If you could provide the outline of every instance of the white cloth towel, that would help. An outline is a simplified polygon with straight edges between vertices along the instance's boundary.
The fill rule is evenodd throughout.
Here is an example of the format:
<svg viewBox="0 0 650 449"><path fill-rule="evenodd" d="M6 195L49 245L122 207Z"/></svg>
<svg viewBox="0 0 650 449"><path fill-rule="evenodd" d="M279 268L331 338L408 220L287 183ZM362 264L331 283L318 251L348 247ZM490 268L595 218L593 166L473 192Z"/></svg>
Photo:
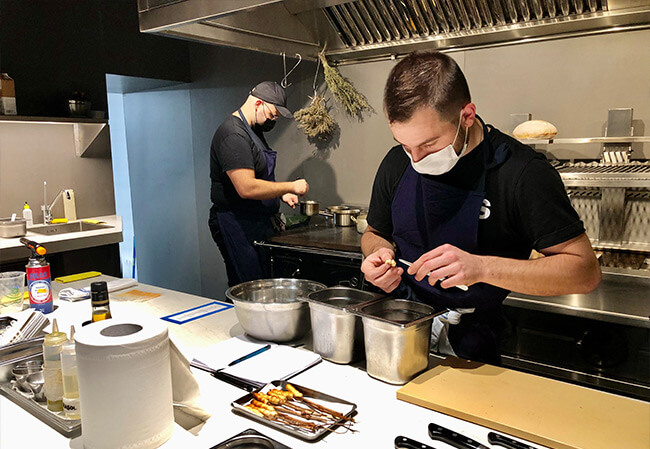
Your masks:
<svg viewBox="0 0 650 449"><path fill-rule="evenodd" d="M90 286L80 289L68 288L62 289L59 293L59 299L73 302L91 298ZM123 279L116 279L107 283L108 293L125 289L137 285L137 280L129 278L125 278Z"/></svg>

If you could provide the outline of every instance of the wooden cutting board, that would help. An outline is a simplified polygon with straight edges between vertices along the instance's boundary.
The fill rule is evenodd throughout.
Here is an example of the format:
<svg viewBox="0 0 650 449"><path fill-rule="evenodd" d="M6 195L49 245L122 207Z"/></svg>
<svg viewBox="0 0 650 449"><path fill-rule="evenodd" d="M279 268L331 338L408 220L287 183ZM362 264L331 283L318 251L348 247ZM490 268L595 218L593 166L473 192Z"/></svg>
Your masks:
<svg viewBox="0 0 650 449"><path fill-rule="evenodd" d="M414 379L396 392L398 399L418 405L552 448L571 449L650 449L650 403L627 398L504 368L448 357L437 366Z"/></svg>

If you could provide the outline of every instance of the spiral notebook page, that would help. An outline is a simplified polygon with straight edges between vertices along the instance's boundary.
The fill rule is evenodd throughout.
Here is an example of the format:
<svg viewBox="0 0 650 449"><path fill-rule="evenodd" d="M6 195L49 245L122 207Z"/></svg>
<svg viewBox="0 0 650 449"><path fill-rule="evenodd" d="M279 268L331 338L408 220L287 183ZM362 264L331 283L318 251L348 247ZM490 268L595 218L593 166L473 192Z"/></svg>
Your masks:
<svg viewBox="0 0 650 449"><path fill-rule="evenodd" d="M288 346L274 345L268 350L262 353L233 366L225 368L223 372L246 380L265 384L275 380L286 380L303 371L319 363L322 359L319 355L309 351L293 348Z"/></svg>
<svg viewBox="0 0 650 449"><path fill-rule="evenodd" d="M235 337L212 346L195 355L197 360L212 368L242 379L262 385L275 380L285 380L313 366L321 361L321 357L313 352L276 344L272 344L270 349L230 367L226 366L235 360L263 347L265 343L247 341L246 337Z"/></svg>

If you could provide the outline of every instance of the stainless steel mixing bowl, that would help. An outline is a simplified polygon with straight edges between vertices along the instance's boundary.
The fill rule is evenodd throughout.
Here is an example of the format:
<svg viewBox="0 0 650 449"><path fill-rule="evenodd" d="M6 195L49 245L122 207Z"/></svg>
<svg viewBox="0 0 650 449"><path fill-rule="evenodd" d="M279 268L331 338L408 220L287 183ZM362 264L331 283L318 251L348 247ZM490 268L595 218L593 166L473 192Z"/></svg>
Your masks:
<svg viewBox="0 0 650 449"><path fill-rule="evenodd" d="M309 307L304 301L310 293L324 289L325 285L313 281L298 279L278 278L251 281L236 285L226 290L226 296L233 302L238 319L246 334L261 340L277 342L285 342L297 339L305 335L310 330Z"/></svg>

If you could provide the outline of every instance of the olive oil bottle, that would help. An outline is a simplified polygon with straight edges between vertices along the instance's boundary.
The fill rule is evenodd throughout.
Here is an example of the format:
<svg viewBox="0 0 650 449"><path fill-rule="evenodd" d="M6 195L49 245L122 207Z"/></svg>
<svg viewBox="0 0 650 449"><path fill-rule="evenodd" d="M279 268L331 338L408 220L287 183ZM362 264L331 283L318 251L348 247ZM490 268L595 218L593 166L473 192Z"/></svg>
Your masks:
<svg viewBox="0 0 650 449"><path fill-rule="evenodd" d="M112 318L110 310L108 291L106 282L102 281L91 283L91 293L92 315L92 322L100 321Z"/></svg>

